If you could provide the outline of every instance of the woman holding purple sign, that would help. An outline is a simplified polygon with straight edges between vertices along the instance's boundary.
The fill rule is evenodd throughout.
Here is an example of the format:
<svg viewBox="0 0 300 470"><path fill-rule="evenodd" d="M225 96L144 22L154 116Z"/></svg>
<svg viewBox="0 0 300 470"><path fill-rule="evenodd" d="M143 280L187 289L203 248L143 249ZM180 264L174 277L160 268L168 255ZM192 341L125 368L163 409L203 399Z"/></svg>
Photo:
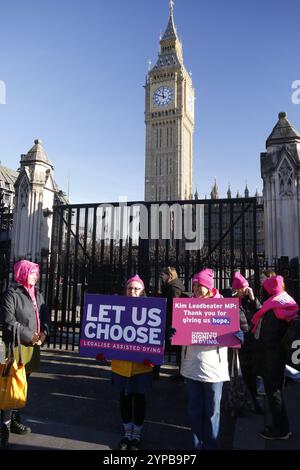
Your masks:
<svg viewBox="0 0 300 470"><path fill-rule="evenodd" d="M222 394L223 382L230 381L228 367L228 347L215 347L196 345L191 345L182 347L181 374L186 378L186 382L188 401L188 411L191 421L191 425L195 449L217 449L218 445L220 422L220 406ZM205 299L222 297L214 286L213 271L210 269L204 269L193 277L193 297Z"/></svg>
<svg viewBox="0 0 300 470"><path fill-rule="evenodd" d="M151 388L152 382L152 364L146 360L142 363L120 360L112 360L112 366L113 384L120 394L120 410L123 423L124 435L119 444L120 450L139 450L141 445L141 436L146 410L146 392ZM141 278L137 274L126 281L126 295L130 297L139 297L145 295L144 284Z"/></svg>

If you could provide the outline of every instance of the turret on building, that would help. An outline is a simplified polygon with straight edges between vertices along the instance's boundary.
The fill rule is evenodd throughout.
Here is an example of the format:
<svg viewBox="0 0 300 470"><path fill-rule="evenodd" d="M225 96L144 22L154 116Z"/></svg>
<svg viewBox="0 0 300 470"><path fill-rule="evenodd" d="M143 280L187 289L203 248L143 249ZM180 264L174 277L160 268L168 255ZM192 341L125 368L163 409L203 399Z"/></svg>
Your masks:
<svg viewBox="0 0 300 470"><path fill-rule="evenodd" d="M219 192L216 180L215 180L211 193L211 199L219 199Z"/></svg>
<svg viewBox="0 0 300 470"><path fill-rule="evenodd" d="M271 133L266 142L266 152L261 153L261 174L263 179L265 240L266 252L267 257L270 264L276 259L282 256L286 256L290 258L300 257L300 134L292 125L288 120L285 112L279 112L278 121Z"/></svg>
<svg viewBox="0 0 300 470"><path fill-rule="evenodd" d="M11 258L25 258L38 261L40 258L42 250L49 252L51 236L52 226L52 208L55 200L60 193L54 180L54 168L45 151L41 140L36 139L32 148L26 154L21 156L19 173L14 185L15 189L14 219L12 241Z"/></svg>

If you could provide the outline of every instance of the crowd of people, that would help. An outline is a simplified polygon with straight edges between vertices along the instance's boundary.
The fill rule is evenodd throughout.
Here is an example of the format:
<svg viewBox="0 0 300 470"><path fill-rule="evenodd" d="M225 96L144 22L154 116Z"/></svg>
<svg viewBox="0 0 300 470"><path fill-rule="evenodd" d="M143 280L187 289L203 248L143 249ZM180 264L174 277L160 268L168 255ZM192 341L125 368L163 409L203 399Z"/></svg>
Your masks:
<svg viewBox="0 0 300 470"><path fill-rule="evenodd" d="M293 298L286 293L283 277L274 272L263 272L261 291L256 298L247 280L239 271L234 273L231 289L223 293L226 297L231 296L239 299L240 329L236 334L242 344L238 354L244 382L251 397L254 411L258 413L263 412L257 397L257 376L262 378L272 417L272 424L259 434L265 439L288 439L291 434L284 399L284 385L285 355L281 343L290 322L298 317L299 307ZM175 352L180 370L178 376L184 380L186 389L187 407L195 449L217 449L219 444L220 424L220 414L223 384L230 381L230 363L234 359L227 347L206 346L194 344L187 346L176 346ZM16 321L20 324L20 334L24 361L28 379L31 372L38 370L40 349L50 332L50 321L49 314L41 293L36 287L39 274L39 265L22 259L14 265L14 275L15 283L6 291L1 302L1 322L3 326L3 340L7 346L12 342L12 334ZM142 441L142 431L146 413L146 395L152 384L152 380L159 375L159 367L154 367L149 361L139 362L113 359L111 363L112 375L112 382L119 395L119 410L124 432L119 444L120 450L140 450ZM173 299L187 295L174 267L167 267L161 272L162 282L161 296L167 299L166 329L165 346L169 348L174 330L172 326L172 311ZM222 294L215 288L213 270L206 268L193 276L191 297L204 299L221 298ZM1 410L1 449L8 449L10 432L25 434L31 430L22 423L18 410ZM131 297L146 296L144 281L137 274L126 281L124 295ZM96 359L105 360L104 356L100 353Z"/></svg>

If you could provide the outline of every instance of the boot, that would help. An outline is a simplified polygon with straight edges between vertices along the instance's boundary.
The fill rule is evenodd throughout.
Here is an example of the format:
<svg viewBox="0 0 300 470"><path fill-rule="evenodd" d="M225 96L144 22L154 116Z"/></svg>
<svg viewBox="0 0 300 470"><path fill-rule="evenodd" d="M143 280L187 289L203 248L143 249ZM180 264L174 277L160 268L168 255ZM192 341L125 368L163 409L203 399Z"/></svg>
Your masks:
<svg viewBox="0 0 300 470"><path fill-rule="evenodd" d="M10 423L2 423L1 426L1 449L4 450L8 450L9 446L10 425Z"/></svg>
<svg viewBox="0 0 300 470"><path fill-rule="evenodd" d="M20 413L19 411L13 411L11 421L10 431L13 433L21 435L23 435L27 434L31 432L31 428L26 426L21 422L21 418Z"/></svg>

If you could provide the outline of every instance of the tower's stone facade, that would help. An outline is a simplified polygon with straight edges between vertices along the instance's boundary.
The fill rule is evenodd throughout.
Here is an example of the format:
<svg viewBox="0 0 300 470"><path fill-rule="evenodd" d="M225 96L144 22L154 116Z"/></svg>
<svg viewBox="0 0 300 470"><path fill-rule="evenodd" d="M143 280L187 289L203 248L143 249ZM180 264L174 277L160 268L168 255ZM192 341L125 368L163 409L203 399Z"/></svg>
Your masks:
<svg viewBox="0 0 300 470"><path fill-rule="evenodd" d="M146 155L145 168L145 201L182 200L192 198L193 145L194 119L194 102L195 98L191 75L186 71L183 62L182 46L174 24L173 11L173 1L170 0L170 15L166 31L160 41L160 51L156 64L148 73L145 88Z"/></svg>

